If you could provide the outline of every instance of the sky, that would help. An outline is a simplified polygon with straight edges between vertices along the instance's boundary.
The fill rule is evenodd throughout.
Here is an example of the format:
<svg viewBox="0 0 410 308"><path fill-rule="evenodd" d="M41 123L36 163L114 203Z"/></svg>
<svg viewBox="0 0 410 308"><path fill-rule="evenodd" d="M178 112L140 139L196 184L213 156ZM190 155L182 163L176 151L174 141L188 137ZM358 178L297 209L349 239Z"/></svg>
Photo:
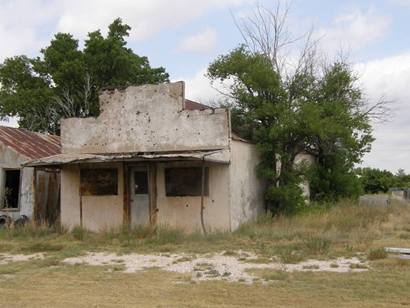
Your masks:
<svg viewBox="0 0 410 308"><path fill-rule="evenodd" d="M35 57L41 48L47 46L56 32L69 32L81 41L86 37L88 32L98 29L105 33L109 24L118 16L132 27L128 44L137 54L147 56L153 66L165 67L172 81L181 80L186 81L186 97L206 103L216 102L221 96L210 84L205 75L208 66L217 56L225 54L243 42L242 38L234 22L251 15L257 5L274 8L277 0L203 0L199 1L185 0L33 0L0 0L0 62L7 57L23 54ZM303 35L311 28L314 37L319 39L320 50L331 57L336 56L343 49L359 78L359 82L369 102L375 102L381 99L389 101L392 115L383 123L374 123L374 135L376 139L370 153L365 156L362 165L396 171L400 168L410 171L410 0L344 0L293 0L290 4L288 23L289 31L296 36ZM15 125L12 119L9 124Z"/></svg>

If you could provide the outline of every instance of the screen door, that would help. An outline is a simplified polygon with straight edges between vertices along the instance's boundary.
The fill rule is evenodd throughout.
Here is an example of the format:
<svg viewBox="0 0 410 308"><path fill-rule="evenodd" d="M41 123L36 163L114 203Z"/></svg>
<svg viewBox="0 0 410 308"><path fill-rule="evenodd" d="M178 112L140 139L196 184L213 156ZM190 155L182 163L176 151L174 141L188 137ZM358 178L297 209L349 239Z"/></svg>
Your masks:
<svg viewBox="0 0 410 308"><path fill-rule="evenodd" d="M150 223L149 198L148 179L148 169L139 167L132 167L130 170L130 217L132 225L149 225Z"/></svg>

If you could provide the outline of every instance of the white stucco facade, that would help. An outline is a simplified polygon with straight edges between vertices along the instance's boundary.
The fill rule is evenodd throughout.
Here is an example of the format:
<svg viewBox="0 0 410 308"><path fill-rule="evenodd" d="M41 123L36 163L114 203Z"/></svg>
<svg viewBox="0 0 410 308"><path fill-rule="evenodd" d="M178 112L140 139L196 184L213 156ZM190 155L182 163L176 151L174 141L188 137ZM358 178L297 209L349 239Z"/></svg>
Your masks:
<svg viewBox="0 0 410 308"><path fill-rule="evenodd" d="M150 224L166 225L191 231L202 230L201 219L201 199L203 203L203 219L206 230L233 230L242 223L254 219L264 211L263 198L263 184L257 177L255 168L259 161L259 157L253 144L232 138L230 123L230 114L228 109L220 109L189 110L185 108L184 86L182 82L168 84L137 86L103 93L100 99L102 112L99 117L82 119L77 118L67 119L62 122L62 131L61 182L61 223L71 228L77 225L96 231L111 228L119 227L130 222L130 188L130 170L136 166L149 168L149 190ZM209 189L207 194L176 196L167 195L166 190L165 169L170 168L190 168L207 168L207 182ZM114 167L118 173L117 194L96 196L82 195L80 175L81 169ZM54 163L60 160L56 157Z"/></svg>

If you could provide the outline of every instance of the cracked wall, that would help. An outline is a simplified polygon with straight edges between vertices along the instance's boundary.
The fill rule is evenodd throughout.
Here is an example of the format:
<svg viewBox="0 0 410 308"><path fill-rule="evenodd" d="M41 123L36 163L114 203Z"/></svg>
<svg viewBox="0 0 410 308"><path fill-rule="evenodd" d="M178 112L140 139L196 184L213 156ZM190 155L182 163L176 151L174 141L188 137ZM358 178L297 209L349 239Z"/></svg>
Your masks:
<svg viewBox="0 0 410 308"><path fill-rule="evenodd" d="M166 84L156 85L132 86L124 90L105 91L100 97L100 104L101 112L98 118L70 118L62 121L61 130L62 153L115 153L194 150L219 149L229 149L230 128L229 119L229 111L225 109L185 110L184 82Z"/></svg>

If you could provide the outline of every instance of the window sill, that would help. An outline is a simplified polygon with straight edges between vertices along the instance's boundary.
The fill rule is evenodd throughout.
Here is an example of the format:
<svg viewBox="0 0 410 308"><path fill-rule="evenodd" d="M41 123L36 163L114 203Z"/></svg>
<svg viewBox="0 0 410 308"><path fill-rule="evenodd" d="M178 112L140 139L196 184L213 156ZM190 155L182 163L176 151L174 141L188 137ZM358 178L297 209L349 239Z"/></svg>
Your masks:
<svg viewBox="0 0 410 308"><path fill-rule="evenodd" d="M1 208L0 211L5 212L17 212L21 210L18 208Z"/></svg>

